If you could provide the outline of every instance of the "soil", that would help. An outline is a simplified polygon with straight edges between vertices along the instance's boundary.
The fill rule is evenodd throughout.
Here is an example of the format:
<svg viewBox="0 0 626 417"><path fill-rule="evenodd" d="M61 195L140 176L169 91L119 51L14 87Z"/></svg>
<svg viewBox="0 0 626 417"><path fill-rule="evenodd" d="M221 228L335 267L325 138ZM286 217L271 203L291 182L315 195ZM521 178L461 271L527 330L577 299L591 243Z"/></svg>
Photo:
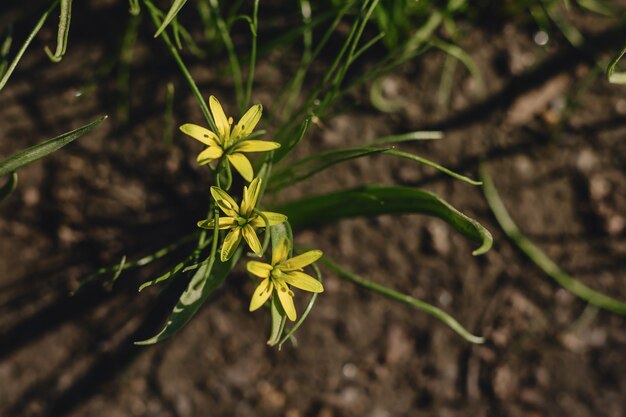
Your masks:
<svg viewBox="0 0 626 417"><path fill-rule="evenodd" d="M487 227L494 235L494 248L482 257L471 256L474 246L438 219L410 215L344 221L313 230L296 230L297 243L316 247L353 272L425 300L449 312L474 333L487 337L485 345L471 345L435 319L325 273L325 289L297 336L297 346L286 344L280 351L265 344L269 323L266 313L246 311L253 286L241 271L229 276L185 329L168 341L146 348L131 344L158 331L186 282L136 292L138 285L175 264L178 253L139 270L123 274L110 292L94 284L70 297L80 279L101 267L143 256L195 230L195 221L205 215L210 179L193 162L199 147L175 131L171 145L162 132L166 83L175 83L174 125L203 120L190 93L160 42L151 42L151 28L145 15L130 71L130 123L124 123L116 108L123 97L114 81L120 69L109 58L119 52L119 25L128 21L126 2L93 1L76 4L75 12L98 18L73 22L67 56L58 64L49 63L41 49L55 43L55 25L47 24L0 95L1 157L108 114L112 117L92 133L51 156L19 170L19 186L0 208L0 416L367 416L519 416L618 417L626 415L626 319L591 307L560 287L529 261L501 232L479 189L413 163L377 156L334 167L286 191L285 200L366 183L394 183L430 189ZM626 301L626 232L626 87L607 84L601 69L622 45L624 30L617 20L572 11L568 15L585 36L583 46L574 49L555 29L545 47L534 44L535 26L520 18L491 16L482 23L462 22L461 46L474 58L487 83L483 97L471 75L458 66L450 106L441 106L437 95L444 56L433 49L383 79L385 98L402 105L400 111L384 115L370 106L367 85L346 98L342 110L321 120L295 152L302 157L314 151L360 144L383 135L422 129L442 129L445 139L400 146L474 178L480 161L485 160L503 199L520 229L564 269L591 287ZM278 51L262 56L252 99L270 111L288 72ZM217 95L234 112L233 89L217 68L187 57L202 91ZM2 6L0 22L35 22L35 0ZM206 61L224 62L224 52L218 51ZM298 295L298 308L301 312L307 297Z"/></svg>

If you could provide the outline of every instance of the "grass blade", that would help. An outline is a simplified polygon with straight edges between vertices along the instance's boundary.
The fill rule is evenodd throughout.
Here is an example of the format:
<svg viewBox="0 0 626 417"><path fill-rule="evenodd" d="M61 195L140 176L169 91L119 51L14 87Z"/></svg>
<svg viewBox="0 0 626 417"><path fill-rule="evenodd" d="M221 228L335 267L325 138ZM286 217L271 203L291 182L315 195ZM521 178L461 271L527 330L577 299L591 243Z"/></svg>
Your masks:
<svg viewBox="0 0 626 417"><path fill-rule="evenodd" d="M270 179L268 186L269 192L274 192L304 180L324 170L340 163L374 154L379 154L385 151L386 148L362 147L360 148L351 148L319 153L310 158L306 158L293 164L285 169L274 174Z"/></svg>
<svg viewBox="0 0 626 417"><path fill-rule="evenodd" d="M446 202L430 192L409 187L378 185L367 185L334 193L311 197L289 202L275 209L288 216L289 220L294 227L314 226L338 221L342 219L363 216L371 217L386 214L424 214L439 218L447 223L462 235L480 244L480 247L472 252L473 255L480 255L485 253L491 248L493 240L491 234L481 224L465 215Z"/></svg>
<svg viewBox="0 0 626 417"><path fill-rule="evenodd" d="M154 38L158 37L165 29L175 18L187 1L188 0L174 0L171 6L161 24L158 28L154 36Z"/></svg>
<svg viewBox="0 0 626 417"><path fill-rule="evenodd" d="M406 152L399 151L394 149L390 149L383 152L385 154L399 157L417 162L431 167L447 175L464 182L468 183L472 185L481 185L482 183L478 181L452 171L447 168L425 158L420 157Z"/></svg>
<svg viewBox="0 0 626 417"><path fill-rule="evenodd" d="M158 333L152 337L144 340L135 342L136 345L150 345L163 341L182 329L197 312L209 296L223 281L236 263L241 254L241 249L238 249L231 259L224 263L219 260L219 257L214 257L214 262L206 263L196 270L187 288L182 294L166 323L163 329Z"/></svg>
<svg viewBox="0 0 626 417"><path fill-rule="evenodd" d="M455 172L423 157L389 148L381 148L370 146L361 147L348 148L318 153L314 155L295 162L288 167L282 170L277 172L272 176L268 185L268 189L273 192L309 178L322 171L340 163L350 160L370 156L376 154L383 154L403 158L426 165L454 178L473 185L481 185L481 181L477 181Z"/></svg>
<svg viewBox="0 0 626 417"><path fill-rule="evenodd" d="M281 147L274 151L273 158L273 162L276 163L279 161L292 151L303 138L307 131L311 121L311 117L307 117L301 124L298 132L294 135L284 140L282 138L278 138L278 140L281 144Z"/></svg>
<svg viewBox="0 0 626 417"><path fill-rule="evenodd" d="M271 324L270 335L266 343L270 346L275 346L281 340L286 322L286 316L278 299L275 293L270 302ZM272 250L275 250L283 239L286 238L291 242L292 241L291 230L288 224L278 224L267 229L270 231L272 246ZM293 252L293 247L290 250L289 258Z"/></svg>
<svg viewBox="0 0 626 417"><path fill-rule="evenodd" d="M596 291L579 282L564 271L527 238L521 232L508 213L502 201L488 172L485 164L482 164L480 171L483 182L483 189L485 197L500 226L505 233L522 252L536 265L561 286L592 305L626 316L626 302L620 301Z"/></svg>
<svg viewBox="0 0 626 417"><path fill-rule="evenodd" d="M89 124L46 141L23 150L0 162L0 177L12 172L25 165L31 163L52 153L82 136L101 124L108 116L104 116Z"/></svg>
<svg viewBox="0 0 626 417"><path fill-rule="evenodd" d="M49 15L59 3L59 0L56 0L46 11L38 21L33 29L27 38L11 63L7 68L0 80L0 90L2 90L28 47L43 25Z"/></svg>
<svg viewBox="0 0 626 417"><path fill-rule="evenodd" d="M3 186L0 187L0 202L1 202L15 189L18 180L17 173L13 172L10 177Z"/></svg>
<svg viewBox="0 0 626 417"><path fill-rule="evenodd" d="M70 25L71 21L71 14L72 0L60 0L60 13L57 37L57 45L54 55L46 45L45 51L51 61L57 63L61 61L66 51Z"/></svg>
<svg viewBox="0 0 626 417"><path fill-rule="evenodd" d="M403 303L420 310L440 320L458 334L471 343L480 344L484 343L484 338L473 335L467 330L455 319L447 313L437 307L423 301L399 292L387 287L356 275L342 268L325 256L319 261L327 267L341 278L393 300Z"/></svg>
<svg viewBox="0 0 626 417"><path fill-rule="evenodd" d="M372 145L395 143L406 142L410 141L423 140L437 140L443 138L443 133L440 131L415 131L402 134L386 136L377 139L372 142Z"/></svg>
<svg viewBox="0 0 626 417"><path fill-rule="evenodd" d="M139 0L129 0L129 13L134 16L140 15L139 14L141 10L140 7Z"/></svg>
<svg viewBox="0 0 626 417"><path fill-rule="evenodd" d="M473 58L459 46L452 44L436 38L430 39L430 44L461 62L468 70L475 81L478 95L481 97L485 96L487 90L485 84L482 74Z"/></svg>
<svg viewBox="0 0 626 417"><path fill-rule="evenodd" d="M308 316L314 305L319 293L313 293L305 309L298 319L296 323L289 329L278 343L278 349L280 350L283 344L292 337ZM318 267L314 264L310 265L314 270L316 274L317 279L321 282L323 281L321 272Z"/></svg>
<svg viewBox="0 0 626 417"><path fill-rule="evenodd" d="M8 57L13 39L12 34L12 29L10 26L7 31L7 35L6 37L0 46L0 77L3 76L8 66Z"/></svg>
<svg viewBox="0 0 626 417"><path fill-rule="evenodd" d="M164 41L182 73L189 85L211 130L215 132L218 131L214 120L205 101L194 80L179 54L175 46L166 32L163 32L163 36L161 37ZM149 0L144 0L144 3L148 10L155 26L160 27L160 20L164 14Z"/></svg>
<svg viewBox="0 0 626 417"><path fill-rule="evenodd" d="M616 84L626 84L626 72L616 72L615 69L618 63L621 59L626 53L626 45L610 62L607 68L607 77L609 82Z"/></svg>

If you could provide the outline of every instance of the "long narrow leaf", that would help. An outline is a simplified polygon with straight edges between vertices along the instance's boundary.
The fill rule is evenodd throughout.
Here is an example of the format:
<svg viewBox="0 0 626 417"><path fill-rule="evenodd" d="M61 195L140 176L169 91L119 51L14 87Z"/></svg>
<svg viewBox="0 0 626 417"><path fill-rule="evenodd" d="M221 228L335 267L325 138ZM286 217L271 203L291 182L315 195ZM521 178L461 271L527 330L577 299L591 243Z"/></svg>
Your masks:
<svg viewBox="0 0 626 417"><path fill-rule="evenodd" d="M272 175L268 188L274 192L304 180L322 171L340 163L377 154L381 154L403 158L429 166L445 174L454 178L468 183L472 185L480 185L481 182L472 179L451 170L425 158L405 152L389 148L380 148L372 146L347 148L319 153L295 162L286 168Z"/></svg>
<svg viewBox="0 0 626 417"><path fill-rule="evenodd" d="M268 190L274 192L304 180L324 170L340 163L370 155L384 152L386 149L382 148L365 147L359 148L344 149L316 154L315 158L298 161L282 171L278 172L272 176L268 185Z"/></svg>
<svg viewBox="0 0 626 417"><path fill-rule="evenodd" d="M480 255L485 253L491 248L493 240L490 232L479 223L465 215L446 202L430 192L414 188L399 186L367 185L361 187L323 195L306 198L287 203L275 209L288 216L291 224L295 227L311 226L334 222L342 219L363 216L371 217L386 214L425 214L439 218L446 222L458 232L470 239L480 244L479 248L473 251L473 255Z"/></svg>
<svg viewBox="0 0 626 417"><path fill-rule="evenodd" d="M332 261L327 257L323 257L320 262L336 273L339 277L393 300L398 301L418 309L440 320L458 334L468 341L472 343L480 344L484 343L484 338L473 335L468 331L454 318L442 310L428 303L369 280L363 278L347 271Z"/></svg>
<svg viewBox="0 0 626 417"><path fill-rule="evenodd" d="M57 37L57 45L54 54L51 51L46 45L45 51L51 61L56 62L60 62L66 51L70 25L71 21L71 14L72 0L60 0L60 13Z"/></svg>
<svg viewBox="0 0 626 417"><path fill-rule="evenodd" d="M135 16L139 15L141 10L140 7L139 0L129 0L129 13L134 16Z"/></svg>
<svg viewBox="0 0 626 417"><path fill-rule="evenodd" d="M6 182L5 184L0 187L0 202L2 202L15 188L17 184L18 176L17 178L17 173L13 172L10 177Z"/></svg>
<svg viewBox="0 0 626 417"><path fill-rule="evenodd" d="M294 325L286 332L282 338L278 343L278 349L280 350L285 342L290 339L295 340L293 337L294 334L304 322L308 316L314 305L320 293L313 293L305 309L300 316ZM322 277L321 272L318 267L314 264L310 265L314 270L316 274L317 279L321 282L323 281Z"/></svg>
<svg viewBox="0 0 626 417"><path fill-rule="evenodd" d="M309 126L311 121L311 117L307 117L302 123L300 127L299 132L289 139L283 140L282 138L278 138L279 142L281 143L281 147L274 151L273 156L273 162L276 163L288 154L303 138Z"/></svg>
<svg viewBox="0 0 626 417"><path fill-rule="evenodd" d="M164 19L158 29L154 36L155 38L159 36L164 29L174 20L179 12L188 0L174 0Z"/></svg>
<svg viewBox="0 0 626 417"><path fill-rule="evenodd" d="M15 57L2 76L0 80L0 90L2 90L15 69L21 58L34 38L37 34L45 22L47 18L57 5L60 1L56 0L46 11L38 21L18 52Z"/></svg>
<svg viewBox="0 0 626 417"><path fill-rule="evenodd" d="M607 77L609 82L616 84L626 84L626 72L616 72L615 69L618 63L621 59L626 53L626 45L610 62L607 68Z"/></svg>
<svg viewBox="0 0 626 417"><path fill-rule="evenodd" d="M8 66L8 56L13 41L12 30L9 26L6 37L0 46L0 77L3 76Z"/></svg>
<svg viewBox="0 0 626 417"><path fill-rule="evenodd" d="M481 177L484 183L483 187L484 195L500 226L505 233L522 252L536 265L560 285L582 299L593 305L619 314L626 315L626 303L596 291L581 283L564 271L527 238L521 232L508 213L484 164L481 167Z"/></svg>
<svg viewBox="0 0 626 417"><path fill-rule="evenodd" d="M72 131L68 132L49 140L21 151L3 161L0 161L0 177L12 172L25 165L31 163L52 153L82 136L101 124L108 116L104 116L89 124Z"/></svg>
<svg viewBox="0 0 626 417"><path fill-rule="evenodd" d="M271 324L270 331L270 335L267 341L268 346L274 346L279 343L282 337L286 321L286 316L276 295L273 296L270 302ZM273 252L279 245L283 238L287 238L291 243L292 239L289 227L283 223L272 226L268 229L271 234L272 248ZM290 248L290 253L294 249Z"/></svg>
<svg viewBox="0 0 626 417"><path fill-rule="evenodd" d="M136 345L151 345L162 341L168 338L183 328L196 313L206 300L211 293L221 284L238 260L242 249L238 249L230 260L224 263L219 260L219 257L215 258L213 263L205 263L196 271L186 289L181 296L162 330L152 337L144 340L135 342Z"/></svg>
<svg viewBox="0 0 626 417"><path fill-rule="evenodd" d="M187 81L200 107L200 108L208 123L210 128L215 132L218 130L212 115L198 87L179 54L178 51L166 32L163 32L163 36L161 37L164 41L182 73L184 77ZM148 9L152 20L155 26L159 27L163 13L149 0L144 0L144 4Z"/></svg>

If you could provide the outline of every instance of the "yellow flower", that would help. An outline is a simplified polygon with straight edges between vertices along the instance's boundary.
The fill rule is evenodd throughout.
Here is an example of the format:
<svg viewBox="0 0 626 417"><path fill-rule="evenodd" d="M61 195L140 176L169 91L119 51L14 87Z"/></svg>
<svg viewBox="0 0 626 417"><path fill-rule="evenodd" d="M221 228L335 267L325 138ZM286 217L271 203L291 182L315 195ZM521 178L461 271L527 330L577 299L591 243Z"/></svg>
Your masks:
<svg viewBox="0 0 626 417"><path fill-rule="evenodd" d="M232 256L243 237L253 252L258 256L262 257L262 247L255 231L254 227L266 227L264 215L270 226L285 222L288 218L282 214L271 212L256 212L256 206L261 186L261 178L255 178L248 187L244 187L241 205L237 204L232 197L219 187L211 186L211 193L221 211L225 213L227 217L219 217L218 225L219 229L230 229L224 240L220 255L221 262L225 262ZM214 229L214 219L198 221L198 226L202 228Z"/></svg>
<svg viewBox="0 0 626 417"><path fill-rule="evenodd" d="M247 139L253 131L262 116L262 108L260 104L251 107L231 130L233 118L227 118L221 105L213 95L209 97L209 106L217 127L217 133L203 127L193 124L185 124L179 127L182 132L209 146L197 156L197 162L201 165L207 164L218 158L225 156L246 181L252 181L254 173L250 162L243 152L261 152L273 150L279 148L280 144L276 142Z"/></svg>
<svg viewBox="0 0 626 417"><path fill-rule="evenodd" d="M315 293L320 293L324 291L322 283L301 271L304 267L318 260L324 254L319 250L312 250L288 259L289 251L289 240L285 237L273 251L271 265L256 261L248 261L247 266L247 271L263 280L257 287L250 302L249 310L253 311L261 307L269 298L275 289L279 300L288 318L293 322L296 318L296 312L293 300L293 294L288 285L307 291Z"/></svg>

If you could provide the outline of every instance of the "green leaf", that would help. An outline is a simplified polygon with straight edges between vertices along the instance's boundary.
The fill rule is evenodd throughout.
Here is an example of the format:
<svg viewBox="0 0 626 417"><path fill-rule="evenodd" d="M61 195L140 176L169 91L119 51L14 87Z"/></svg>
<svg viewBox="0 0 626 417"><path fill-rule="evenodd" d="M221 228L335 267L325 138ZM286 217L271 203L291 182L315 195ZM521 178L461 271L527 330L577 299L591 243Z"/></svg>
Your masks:
<svg viewBox="0 0 626 417"><path fill-rule="evenodd" d="M129 0L129 13L134 16L135 16L139 15L141 10L140 7L139 0Z"/></svg>
<svg viewBox="0 0 626 417"><path fill-rule="evenodd" d="M294 340L293 336L300 326L301 326L308 316L316 300L320 293L313 293L305 309L298 319L296 323L286 332L282 338L278 343L278 349L280 350L285 342L290 339ZM317 279L321 282L323 282L321 272L318 267L314 264L310 265L314 270L316 274Z"/></svg>
<svg viewBox="0 0 626 417"><path fill-rule="evenodd" d="M174 0L164 19L158 29L154 36L155 38L159 36L164 29L173 21L179 12L185 4L187 0Z"/></svg>
<svg viewBox="0 0 626 417"><path fill-rule="evenodd" d="M421 163L425 165L429 166L445 174L454 178L473 185L481 185L482 183L457 173L446 168L440 165L425 158L405 152L399 151L394 149L390 149L383 152L385 154L399 157Z"/></svg>
<svg viewBox="0 0 626 417"><path fill-rule="evenodd" d="M293 139L287 140L279 140L281 147L274 151L273 158L273 162L276 163L284 157L301 141L305 134L308 128L311 121L311 117L307 117L302 123L297 134L293 136Z"/></svg>
<svg viewBox="0 0 626 417"><path fill-rule="evenodd" d="M491 234L479 223L460 212L448 203L431 193L423 190L401 186L367 185L334 193L306 198L290 202L276 208L277 211L287 215L291 224L295 227L313 226L337 221L342 219L363 216L376 216L386 214L424 214L440 218L446 222L458 232L470 239L481 244L479 248L473 251L473 255L480 255L485 253L491 248L493 240Z"/></svg>
<svg viewBox="0 0 626 417"><path fill-rule="evenodd" d="M270 346L274 346L279 343L283 333L287 318L284 312L276 294L274 293L271 299L270 304L270 312L271 320L270 335L266 343Z"/></svg>
<svg viewBox="0 0 626 417"><path fill-rule="evenodd" d="M472 57L460 47L454 44L446 42L440 39L432 38L429 43L435 47L443 51L450 56L455 58L462 63L468 69L476 84L478 94L482 97L486 94L486 86L481 72Z"/></svg>
<svg viewBox="0 0 626 417"><path fill-rule="evenodd" d="M270 192L274 192L304 180L324 170L342 162L384 152L386 148L364 147L350 148L318 153L310 157L295 162L284 169L275 173L271 177L267 188Z"/></svg>
<svg viewBox="0 0 626 417"><path fill-rule="evenodd" d="M441 137L441 132L412 132L407 134L380 138L366 146L340 149L321 152L292 163L287 167L274 173L271 177L268 186L271 193L304 180L322 171L340 163L376 154L383 154L411 160L431 167L456 179L478 186L482 183L450 170L434 162L419 156L405 152L396 150L391 147L377 147L377 145L413 140L426 139L437 139Z"/></svg>
<svg viewBox="0 0 626 417"><path fill-rule="evenodd" d="M18 176L17 178L17 173L13 172L10 177L2 187L0 187L0 202L4 200L15 188L17 184Z"/></svg>
<svg viewBox="0 0 626 417"><path fill-rule="evenodd" d="M372 145L376 145L393 143L397 143L413 141L424 140L438 140L443 138L443 133L440 131L414 131L410 132L401 134L385 136L377 139L372 142Z"/></svg>
<svg viewBox="0 0 626 417"><path fill-rule="evenodd" d="M6 37L0 46L0 78L4 75L6 70L8 66L8 54L9 54L13 39L12 32L12 28L9 26Z"/></svg>
<svg viewBox="0 0 626 417"><path fill-rule="evenodd" d="M442 310L430 304L382 285L356 275L342 268L325 256L319 261L338 275L338 277L346 280L393 300L398 301L418 309L427 313L443 322L454 331L468 341L472 343L480 344L484 343L484 338L472 334L468 331L454 318Z"/></svg>
<svg viewBox="0 0 626 417"><path fill-rule="evenodd" d="M607 78L610 83L619 84L626 84L626 72L616 72L615 69L618 63L621 59L626 53L626 46L612 59L607 68Z"/></svg>
<svg viewBox="0 0 626 417"><path fill-rule="evenodd" d="M46 45L45 51L49 58L53 62L60 62L66 51L68 37L71 20L71 14L72 0L60 0L60 13L57 37L57 45L54 55Z"/></svg>
<svg viewBox="0 0 626 417"><path fill-rule="evenodd" d="M33 29L30 33L20 49L11 63L6 69L2 75L2 77L0 80L0 90L3 89L26 50L45 22L47 18L52 11L58 4L58 0L55 0L52 4L44 13L38 21Z"/></svg>
<svg viewBox="0 0 626 417"><path fill-rule="evenodd" d="M268 346L275 346L281 339L284 329L286 321L286 316L275 293L271 300L270 305L271 320L270 335L267 341ZM283 238L288 238L291 243L292 239L291 229L287 222L269 227L272 244L272 251L276 248ZM291 246L290 255L293 249Z"/></svg>
<svg viewBox="0 0 626 417"><path fill-rule="evenodd" d="M502 201L488 172L485 163L480 168L481 177L484 183L483 188L486 199L500 226L505 233L522 252L527 255L530 260L561 286L592 305L626 316L626 303L596 291L581 283L564 271L527 238L521 232L508 213Z"/></svg>
<svg viewBox="0 0 626 417"><path fill-rule="evenodd" d="M31 163L52 153L82 136L101 124L107 117L108 117L106 115L89 124L72 131L68 132L39 144L25 149L0 162L0 177L12 172L25 165Z"/></svg>
<svg viewBox="0 0 626 417"><path fill-rule="evenodd" d="M207 104L194 80L179 54L178 51L166 32L163 32L162 38L166 44L169 50L180 69L184 77L187 81L199 105L201 110L207 121L211 130L217 131L216 125L210 112ZM159 27L161 24L161 20L163 13L149 0L144 0L144 3L148 10L151 18L155 26Z"/></svg>
<svg viewBox="0 0 626 417"><path fill-rule="evenodd" d="M135 342L136 345L151 345L162 341L170 337L184 327L197 312L209 296L223 281L232 269L241 255L241 249L238 249L232 257L226 262L221 262L218 256L214 258L214 262L203 263L195 272L188 286L179 299L164 327L159 333L148 339Z"/></svg>

